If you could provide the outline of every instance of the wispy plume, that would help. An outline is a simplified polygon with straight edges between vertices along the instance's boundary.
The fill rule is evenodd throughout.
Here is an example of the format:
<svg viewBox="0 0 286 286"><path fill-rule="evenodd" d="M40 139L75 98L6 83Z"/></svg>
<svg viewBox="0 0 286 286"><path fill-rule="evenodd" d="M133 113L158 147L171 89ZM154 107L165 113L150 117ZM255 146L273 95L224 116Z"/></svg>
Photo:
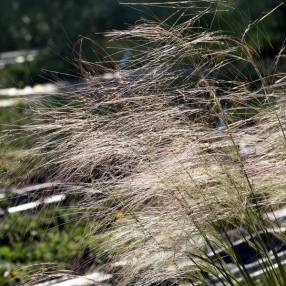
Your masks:
<svg viewBox="0 0 286 286"><path fill-rule="evenodd" d="M256 229L270 226L259 216L284 205L286 180L285 171L285 77L283 73L263 74L258 53L243 38L235 38L220 31L210 31L200 26L201 17L214 12L211 8L202 10L188 20L180 20L175 24L144 22L123 31L112 31L106 35L114 42L123 40L132 42L133 54L120 69L106 70L114 74L113 79L103 80L102 74L86 72L85 86L73 94L61 95L68 102L58 107L50 107L44 101L35 108L36 119L34 125L26 128L37 138L34 150L37 165L47 170L53 179L81 188L86 195L85 200L79 203L79 209L89 213L99 226L98 236L102 238L102 255L108 256L109 266L121 264L119 285L155 285L164 281L180 282L185 280L193 282L210 283L202 273L207 270L215 276L214 261L202 260L211 241L225 247L227 239L216 229L218 225L226 231L248 225ZM154 2L140 4L176 8L197 5L196 1ZM227 270L221 270L223 275L228 272L225 285L234 285L236 280ZM109 65L102 62L101 68ZM223 128L219 128L219 122L223 124Z"/></svg>

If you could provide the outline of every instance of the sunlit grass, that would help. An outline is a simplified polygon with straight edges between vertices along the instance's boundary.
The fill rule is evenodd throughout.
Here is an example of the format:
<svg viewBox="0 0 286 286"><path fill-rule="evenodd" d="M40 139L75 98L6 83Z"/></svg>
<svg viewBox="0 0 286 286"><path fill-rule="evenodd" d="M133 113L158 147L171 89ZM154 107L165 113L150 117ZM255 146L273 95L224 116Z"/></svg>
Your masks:
<svg viewBox="0 0 286 286"><path fill-rule="evenodd" d="M172 283L188 282L197 285L256 285L258 279L269 285L284 285L286 280L282 252L285 242L283 226L277 220L267 218L272 211L285 205L285 188L286 184L285 167L285 74L277 71L284 49L272 63L272 73L266 74L261 64L259 54L246 39L248 27L240 38L211 31L199 25L205 16L217 12L210 8L187 20L179 19L173 26L166 23L144 22L124 31L113 31L107 35L114 41L128 40L133 42L134 54L122 69L110 66L110 58L99 64L86 63L82 58L81 71L85 77L86 85L75 93L62 94L63 104L54 107L44 100L34 107L35 122L23 128L24 134L33 134L35 141L29 155L34 152L35 169L48 171L49 177L67 186L71 192L79 188L83 194L76 207L78 213L89 214L91 221L96 222L96 228L90 231L89 237L99 243L99 249L108 270L117 272L120 285L158 285L165 281ZM257 263L263 278L252 277L251 263ZM113 79L102 80L102 71L115 74ZM240 251L237 244L239 240L248 250Z"/></svg>

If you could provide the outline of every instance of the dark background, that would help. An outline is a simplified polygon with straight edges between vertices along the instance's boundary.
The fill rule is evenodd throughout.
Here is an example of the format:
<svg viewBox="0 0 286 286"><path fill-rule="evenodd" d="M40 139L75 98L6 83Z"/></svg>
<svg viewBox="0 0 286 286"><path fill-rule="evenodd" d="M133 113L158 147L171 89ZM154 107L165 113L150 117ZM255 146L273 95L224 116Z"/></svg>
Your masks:
<svg viewBox="0 0 286 286"><path fill-rule="evenodd" d="M0 0L0 29L1 33L0 44L0 53L11 51L37 49L41 51L36 60L30 63L7 65L0 72L0 87L15 86L19 87L49 80L49 71L57 71L60 78L61 73L77 74L76 61L79 57L79 38L88 38L97 43L97 45L86 39L84 45L85 53L91 61L101 59L103 52L99 46L105 49L107 45L102 33L115 29L123 29L135 23L144 19L154 20L167 18L171 12L169 8L140 5L136 6L120 5L118 0ZM210 26L210 19L205 19L204 25L211 29L220 29L227 33L234 34L238 36L242 34L248 24L265 15L282 2L274 0L228 0L228 12L218 12L217 20ZM273 57L284 43L286 23L286 8L284 4L271 15L252 27L247 39L253 43L264 58ZM168 21L172 21L177 17L175 16Z"/></svg>

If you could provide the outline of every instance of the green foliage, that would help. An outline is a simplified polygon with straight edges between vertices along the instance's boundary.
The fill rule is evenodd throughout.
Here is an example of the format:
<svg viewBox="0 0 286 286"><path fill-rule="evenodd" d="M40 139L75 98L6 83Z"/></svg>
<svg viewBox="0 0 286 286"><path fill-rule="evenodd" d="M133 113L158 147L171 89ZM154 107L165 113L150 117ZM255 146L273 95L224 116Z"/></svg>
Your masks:
<svg viewBox="0 0 286 286"><path fill-rule="evenodd" d="M31 117L29 113L23 104L19 104L21 105L16 106L1 108L0 111L0 188L8 185L17 178L18 167L19 168L21 164L21 160L26 149L29 148L31 141L31 136L15 136L13 140L8 140L8 138L4 136L4 131L11 129L16 129L27 122L31 122Z"/></svg>
<svg viewBox="0 0 286 286"><path fill-rule="evenodd" d="M18 280L25 278L26 270L28 266L43 264L57 264L61 267L71 268L75 267L74 263L76 259L80 259L87 247L87 242L81 241L88 223L80 220L75 223L75 216L68 213L67 209L56 209L45 210L36 215L32 214L15 214L6 217L0 222L0 286L13 285Z"/></svg>
<svg viewBox="0 0 286 286"><path fill-rule="evenodd" d="M27 109L25 109L24 105L19 105L17 106L8 107L4 108L1 108L0 117L0 132L8 129L12 126L19 126L24 123L28 121L28 116Z"/></svg>

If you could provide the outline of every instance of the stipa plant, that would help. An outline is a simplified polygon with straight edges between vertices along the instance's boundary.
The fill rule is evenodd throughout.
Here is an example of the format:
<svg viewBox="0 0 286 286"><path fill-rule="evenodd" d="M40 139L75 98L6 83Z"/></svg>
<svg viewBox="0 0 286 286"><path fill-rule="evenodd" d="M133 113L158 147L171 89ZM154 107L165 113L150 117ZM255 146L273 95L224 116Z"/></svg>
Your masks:
<svg viewBox="0 0 286 286"><path fill-rule="evenodd" d="M85 86L73 94L65 94L69 102L53 109L43 103L34 109L38 117L34 125L25 128L38 139L33 152L40 166L47 169L53 178L81 190L86 195L79 205L79 212L91 215L99 227L90 234L96 236L109 270L115 269L119 273L115 285L160 285L164 283L202 285L285 285L284 259L285 241L284 228L276 218L276 210L284 205L286 180L285 173L285 74L277 71L279 60L283 58L283 48L273 63L276 73L265 74L259 63L259 54L245 41L246 35L237 39L218 32L212 32L200 26L200 19L212 11L207 9L188 19L182 17L174 24L146 22L124 31L113 32L106 35L117 41L125 40L133 43L134 55L119 69L110 69L110 62L100 64L100 69L107 65L106 71L113 74L112 79L106 80L94 70L98 63L88 64L93 68L85 70Z"/></svg>

